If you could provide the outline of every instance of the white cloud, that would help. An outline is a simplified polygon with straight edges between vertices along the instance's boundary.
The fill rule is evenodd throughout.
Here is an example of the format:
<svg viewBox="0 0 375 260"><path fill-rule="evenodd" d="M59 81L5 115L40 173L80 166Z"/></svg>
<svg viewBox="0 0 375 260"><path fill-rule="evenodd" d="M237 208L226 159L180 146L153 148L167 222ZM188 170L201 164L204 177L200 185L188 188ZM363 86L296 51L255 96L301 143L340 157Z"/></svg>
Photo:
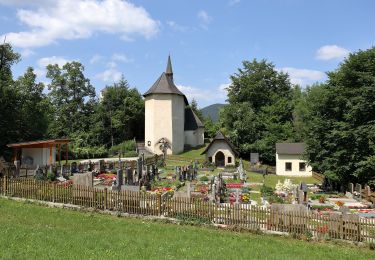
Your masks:
<svg viewBox="0 0 375 260"><path fill-rule="evenodd" d="M37 63L38 64L40 68L44 68L50 64L55 65L53 64L57 64L61 67L70 61L66 59L63 57L56 56L53 56L49 57L45 57L38 60Z"/></svg>
<svg viewBox="0 0 375 260"><path fill-rule="evenodd" d="M103 56L99 55L100 54L96 54L92 56L89 62L91 63L89 64L95 64L103 60Z"/></svg>
<svg viewBox="0 0 375 260"><path fill-rule="evenodd" d="M27 58L35 54L35 52L29 49L23 49L21 52L21 57L23 58Z"/></svg>
<svg viewBox="0 0 375 260"><path fill-rule="evenodd" d="M130 58L125 55L125 54L116 53L112 55L112 60L115 61L119 61L127 63L133 62L133 59Z"/></svg>
<svg viewBox="0 0 375 260"><path fill-rule="evenodd" d="M123 74L116 69L117 68L112 67L107 69L101 73L97 74L95 77L105 82L116 82L120 80L122 75Z"/></svg>
<svg viewBox="0 0 375 260"><path fill-rule="evenodd" d="M126 1L116 0L64 0L48 1L55 4L40 4L45 1L39 0L39 4L37 8L23 8L17 10L17 16L21 23L27 26L29 30L18 32L11 32L6 34L9 41L16 47L27 48L45 46L56 42L61 39L70 40L88 38L97 32L101 33L120 34L121 38L127 40L131 39L131 36L138 35L149 38L155 35L159 29L159 22L152 19L146 10ZM16 4L25 5L27 1L16 1ZM5 4L11 1L0 0Z"/></svg>
<svg viewBox="0 0 375 260"><path fill-rule="evenodd" d="M316 53L316 59L323 60L342 59L346 57L350 52L349 50L339 46L335 45L326 45L319 48Z"/></svg>
<svg viewBox="0 0 375 260"><path fill-rule="evenodd" d="M216 102L224 102L227 96L227 93L226 88L231 84L222 84L215 90L203 89L190 86L178 85L177 86L179 90L185 94L188 100L190 100L194 99L198 101L208 101L213 103Z"/></svg>
<svg viewBox="0 0 375 260"><path fill-rule="evenodd" d="M212 22L213 19L206 11L202 10L198 12L197 16L201 23L201 27L205 29L208 29L208 25Z"/></svg>
<svg viewBox="0 0 375 260"><path fill-rule="evenodd" d="M290 67L283 67L285 68L278 69L278 70L289 74L291 82L291 83L300 85L301 86L311 85L312 84L325 79L327 75L323 72L317 70L301 69L294 68Z"/></svg>
<svg viewBox="0 0 375 260"><path fill-rule="evenodd" d="M57 64L61 67L67 63L72 61L60 56L52 56L50 57L46 57L38 59L37 62L38 67L34 69L35 74L38 76L39 80L43 80L46 75L46 67L50 64L55 65L53 64Z"/></svg>
<svg viewBox="0 0 375 260"><path fill-rule="evenodd" d="M184 26L179 24L174 21L168 21L166 22L167 24L172 30L180 32L186 32L189 28L188 26Z"/></svg>

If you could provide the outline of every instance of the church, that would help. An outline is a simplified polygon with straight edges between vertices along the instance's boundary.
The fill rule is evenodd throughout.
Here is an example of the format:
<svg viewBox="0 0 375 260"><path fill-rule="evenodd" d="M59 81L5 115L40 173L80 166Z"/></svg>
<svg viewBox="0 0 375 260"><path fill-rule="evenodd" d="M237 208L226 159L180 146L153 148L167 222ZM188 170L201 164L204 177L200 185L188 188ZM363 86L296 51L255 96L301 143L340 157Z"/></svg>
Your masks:
<svg viewBox="0 0 375 260"><path fill-rule="evenodd" d="M174 82L171 60L169 55L166 69L147 92L144 93L145 103L145 149L154 154L162 154L161 144L164 143L168 147L167 154L178 154L184 151L184 149L196 147L204 145L204 125L190 107L186 97L176 86Z"/></svg>

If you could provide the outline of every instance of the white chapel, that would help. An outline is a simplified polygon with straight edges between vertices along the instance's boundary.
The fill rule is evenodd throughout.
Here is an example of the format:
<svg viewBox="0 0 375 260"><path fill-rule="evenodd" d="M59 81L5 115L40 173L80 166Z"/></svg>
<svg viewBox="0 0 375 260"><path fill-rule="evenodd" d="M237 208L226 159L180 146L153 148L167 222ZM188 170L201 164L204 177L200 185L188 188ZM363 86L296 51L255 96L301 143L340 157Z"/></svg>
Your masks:
<svg viewBox="0 0 375 260"><path fill-rule="evenodd" d="M169 55L166 69L147 92L144 93L145 103L145 149L150 152L156 154L162 154L161 143L166 142L168 145L167 154L178 154L182 152L188 147L196 147L204 144L204 125L190 107L186 97L174 84L171 60Z"/></svg>

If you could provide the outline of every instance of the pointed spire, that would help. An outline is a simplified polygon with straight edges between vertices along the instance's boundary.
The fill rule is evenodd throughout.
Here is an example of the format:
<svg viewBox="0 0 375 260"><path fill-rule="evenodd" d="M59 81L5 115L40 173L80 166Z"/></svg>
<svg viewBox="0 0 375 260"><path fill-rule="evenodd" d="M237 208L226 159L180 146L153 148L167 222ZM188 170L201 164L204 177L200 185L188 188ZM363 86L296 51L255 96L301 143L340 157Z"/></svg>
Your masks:
<svg viewBox="0 0 375 260"><path fill-rule="evenodd" d="M173 74L171 60L170 56L169 54L168 59L167 65L166 72L165 71L166 75L171 76L173 76Z"/></svg>

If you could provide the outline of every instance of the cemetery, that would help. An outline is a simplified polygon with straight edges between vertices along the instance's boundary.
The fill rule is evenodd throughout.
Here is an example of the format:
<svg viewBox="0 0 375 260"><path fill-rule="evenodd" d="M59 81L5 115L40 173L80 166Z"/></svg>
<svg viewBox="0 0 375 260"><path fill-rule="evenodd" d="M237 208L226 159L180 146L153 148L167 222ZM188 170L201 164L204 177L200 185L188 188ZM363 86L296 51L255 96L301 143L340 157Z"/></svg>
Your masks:
<svg viewBox="0 0 375 260"><path fill-rule="evenodd" d="M213 225L236 226L243 227L250 230L259 229L265 232L295 233L301 235L309 234L315 239L335 238L353 241L370 242L375 240L375 210L373 204L373 194L368 186L363 188L358 184L350 184L345 194L329 191L317 177L296 177L280 176L262 171L258 173L251 171L254 167L261 169L261 165L240 159L236 160L236 166L219 167L207 165L201 157L191 158L173 155L146 156L142 154L135 158L119 158L75 161L68 164L55 164L33 170L28 170L28 174L21 174L25 169L2 162L2 172L7 173L0 181L0 191L2 195L77 205L104 210L127 212L133 214L159 216L173 218L198 218ZM202 151L205 147L197 149Z"/></svg>

